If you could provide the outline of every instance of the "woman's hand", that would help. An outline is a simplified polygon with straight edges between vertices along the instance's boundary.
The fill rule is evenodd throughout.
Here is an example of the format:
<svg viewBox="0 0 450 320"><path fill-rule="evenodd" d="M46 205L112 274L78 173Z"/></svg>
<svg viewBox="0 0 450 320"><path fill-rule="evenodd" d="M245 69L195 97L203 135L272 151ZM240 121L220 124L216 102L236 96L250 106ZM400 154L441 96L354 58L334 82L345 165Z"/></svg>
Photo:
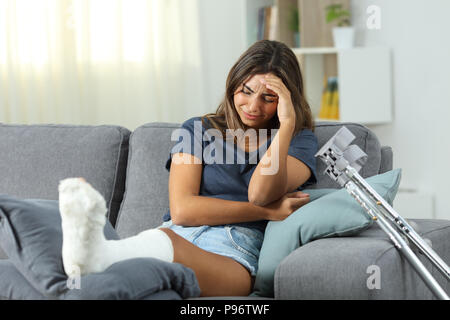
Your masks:
<svg viewBox="0 0 450 320"><path fill-rule="evenodd" d="M309 194L304 193L300 191L289 193L284 196L278 200L264 207L267 208L269 213L267 219L267 220L278 221L285 219L298 209L310 201Z"/></svg>
<svg viewBox="0 0 450 320"><path fill-rule="evenodd" d="M278 99L277 114L281 125L283 124L287 124L295 126L296 116L293 104L291 98L291 94L283 82L280 78L272 74L267 74L261 81L267 88L273 91L278 95Z"/></svg>

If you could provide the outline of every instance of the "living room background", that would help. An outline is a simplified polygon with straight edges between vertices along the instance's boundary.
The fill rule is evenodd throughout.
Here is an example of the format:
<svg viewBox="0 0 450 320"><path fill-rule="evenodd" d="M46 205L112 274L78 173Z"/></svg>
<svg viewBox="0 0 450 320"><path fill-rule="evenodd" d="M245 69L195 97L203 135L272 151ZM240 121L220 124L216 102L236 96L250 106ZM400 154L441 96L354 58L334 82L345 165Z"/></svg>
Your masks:
<svg viewBox="0 0 450 320"><path fill-rule="evenodd" d="M122 125L132 130L145 123L158 121L177 122L215 110L223 93L227 73L232 64L247 47L246 5L266 5L274 2L265 0L189 0L169 1L125 0L0 0L0 123L39 123L112 124ZM444 33L450 29L450 22L446 16L450 9L450 2L446 0L351 0L352 23L356 28L356 46L388 46L391 50L393 119L391 123L370 126L380 139L382 144L392 146L394 151L394 167L403 169L400 198L404 196L405 201L398 204L399 212L407 218L409 213L400 210L424 211L424 218L450 218L449 173L445 165L450 156L449 144L450 95L448 76L450 72L450 43ZM370 5L379 6L381 14L380 29L370 30L366 25L368 15L366 11Z"/></svg>

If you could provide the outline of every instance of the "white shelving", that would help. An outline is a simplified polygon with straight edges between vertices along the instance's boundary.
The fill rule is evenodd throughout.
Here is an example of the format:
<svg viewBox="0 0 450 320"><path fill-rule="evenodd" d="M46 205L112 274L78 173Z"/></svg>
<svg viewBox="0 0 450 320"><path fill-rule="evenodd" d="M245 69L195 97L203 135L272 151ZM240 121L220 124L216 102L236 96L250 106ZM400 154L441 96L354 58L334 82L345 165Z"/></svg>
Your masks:
<svg viewBox="0 0 450 320"><path fill-rule="evenodd" d="M311 48L292 48L293 52L297 55L312 54L334 54L338 53L339 50L343 50L332 47L313 47Z"/></svg>
<svg viewBox="0 0 450 320"><path fill-rule="evenodd" d="M391 65L389 49L385 47L340 49L329 47L319 47L317 48L298 48L292 49L299 58L304 78L306 95L312 109L313 114L316 118L319 113L324 80L324 76L337 76L338 80L340 121L345 122L356 122L369 125L387 123L392 121ZM326 74L325 61L325 55L333 55L336 62L337 74Z"/></svg>

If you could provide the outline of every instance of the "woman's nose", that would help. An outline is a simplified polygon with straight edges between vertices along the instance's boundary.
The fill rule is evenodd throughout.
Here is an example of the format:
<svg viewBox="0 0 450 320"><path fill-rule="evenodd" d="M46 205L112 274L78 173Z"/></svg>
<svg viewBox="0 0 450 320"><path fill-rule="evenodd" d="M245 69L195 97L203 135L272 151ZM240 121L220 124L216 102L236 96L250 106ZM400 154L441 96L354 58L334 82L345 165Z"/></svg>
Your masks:
<svg viewBox="0 0 450 320"><path fill-rule="evenodd" d="M259 110L258 100L257 97L253 97L249 102L248 107L248 111L252 113L257 113Z"/></svg>

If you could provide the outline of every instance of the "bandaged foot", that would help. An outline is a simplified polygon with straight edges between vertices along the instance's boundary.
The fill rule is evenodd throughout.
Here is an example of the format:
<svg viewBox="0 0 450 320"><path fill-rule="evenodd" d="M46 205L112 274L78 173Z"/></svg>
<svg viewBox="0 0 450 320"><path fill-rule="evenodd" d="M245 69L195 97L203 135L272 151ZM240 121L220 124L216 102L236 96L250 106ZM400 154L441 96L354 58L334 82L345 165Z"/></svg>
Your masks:
<svg viewBox="0 0 450 320"><path fill-rule="evenodd" d="M158 229L146 230L135 236L120 240L106 240L103 233L107 212L106 203L101 194L82 178L70 178L61 181L59 185L59 209L61 214L63 238L62 255L65 272L69 276L81 275L103 271L114 263L128 259L143 257L156 258L173 263L173 246L168 234Z"/></svg>

